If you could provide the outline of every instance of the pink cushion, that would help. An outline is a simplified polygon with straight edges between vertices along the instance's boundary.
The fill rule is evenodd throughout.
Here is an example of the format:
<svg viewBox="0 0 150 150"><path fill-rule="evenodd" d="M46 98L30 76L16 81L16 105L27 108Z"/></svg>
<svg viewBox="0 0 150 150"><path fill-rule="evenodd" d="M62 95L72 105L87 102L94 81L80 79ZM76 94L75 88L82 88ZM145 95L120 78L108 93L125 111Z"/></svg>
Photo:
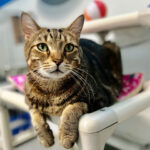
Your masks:
<svg viewBox="0 0 150 150"><path fill-rule="evenodd" d="M137 73L133 74L123 75L122 81L123 79L123 85L122 89L120 93L120 96L116 99L121 100L126 99L130 97L135 95L136 94L142 89L143 79L144 76L143 73ZM10 76L7 78L12 84L15 88L22 92L24 92L24 85L26 78L26 76L24 75L17 75L15 76Z"/></svg>

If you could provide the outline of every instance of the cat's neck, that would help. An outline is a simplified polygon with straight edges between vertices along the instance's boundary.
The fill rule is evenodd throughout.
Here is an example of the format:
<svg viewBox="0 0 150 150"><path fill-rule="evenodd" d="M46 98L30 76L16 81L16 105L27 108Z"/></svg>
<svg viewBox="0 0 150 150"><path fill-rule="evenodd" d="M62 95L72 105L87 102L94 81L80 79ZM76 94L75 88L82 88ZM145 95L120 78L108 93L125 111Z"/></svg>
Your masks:
<svg viewBox="0 0 150 150"><path fill-rule="evenodd" d="M63 78L58 79L56 80L48 78L43 77L34 73L28 73L27 76L27 82L36 88L42 91L49 93L53 92L54 93L56 92L57 94L59 90L62 89L63 86L66 85L67 81L69 84L69 80L73 85L72 79L73 80L70 75L66 76Z"/></svg>

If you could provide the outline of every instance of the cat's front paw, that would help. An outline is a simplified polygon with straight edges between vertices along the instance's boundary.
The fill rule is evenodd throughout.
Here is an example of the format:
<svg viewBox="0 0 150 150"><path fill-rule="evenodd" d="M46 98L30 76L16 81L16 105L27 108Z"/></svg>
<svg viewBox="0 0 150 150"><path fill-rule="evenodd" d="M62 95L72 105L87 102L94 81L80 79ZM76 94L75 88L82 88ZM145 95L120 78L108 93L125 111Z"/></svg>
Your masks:
<svg viewBox="0 0 150 150"><path fill-rule="evenodd" d="M38 139L43 146L45 147L49 147L53 145L54 143L54 137L48 133L44 133L40 135L38 135Z"/></svg>
<svg viewBox="0 0 150 150"><path fill-rule="evenodd" d="M69 149L73 147L74 143L74 142L70 140L71 139L64 137L66 138L64 138L60 140L61 144L64 148Z"/></svg>
<svg viewBox="0 0 150 150"><path fill-rule="evenodd" d="M48 147L52 146L54 143L54 137L52 132L51 129L47 128L43 128L45 129L41 130L37 133L37 137L40 142L43 146Z"/></svg>
<svg viewBox="0 0 150 150"><path fill-rule="evenodd" d="M59 134L59 139L60 143L64 148L68 149L72 148L74 144L77 140L78 134L77 132L72 132L70 129L69 131L66 127L66 129L60 129Z"/></svg>

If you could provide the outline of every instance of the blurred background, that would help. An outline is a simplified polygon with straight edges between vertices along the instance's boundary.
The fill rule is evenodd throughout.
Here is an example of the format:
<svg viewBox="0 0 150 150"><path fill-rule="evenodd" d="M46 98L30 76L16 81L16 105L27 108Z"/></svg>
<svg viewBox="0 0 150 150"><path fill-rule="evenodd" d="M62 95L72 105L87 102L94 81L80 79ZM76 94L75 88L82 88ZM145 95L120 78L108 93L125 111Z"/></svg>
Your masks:
<svg viewBox="0 0 150 150"><path fill-rule="evenodd" d="M19 17L22 11L30 12L39 24L39 25L52 28L53 27L57 28L58 27L64 27L69 25L76 17L84 12L85 8L89 7L89 5L92 0L78 0L74 1L66 0L31 0L33 1L27 0L26 1L20 0L1 0L0 3L0 44L1 42L0 51L0 78L4 79L6 75L10 73L15 74L13 71L17 71L16 69L26 67L25 62L23 50L24 43L22 34L20 26L20 22ZM133 1L126 0L122 1L118 0L103 0L107 10L105 17L115 16L117 15L124 14L132 12L144 10L148 8L150 3L148 0L131 0ZM147 63L145 58L145 62L140 62L141 57L150 57L149 56L148 42L146 47L146 44L144 49L137 46L136 53L139 48L140 49L136 55L140 56L135 58L133 56L135 52L132 53L130 50L123 51L123 61L128 56L133 55L130 57L132 58L128 57L128 65L125 60L123 64L124 66L124 71L125 73L133 71L147 71ZM132 38L136 36L136 33L130 33L131 31L128 34L125 30L126 37L127 36L132 34ZM100 40L97 36L92 34L91 37L98 41ZM126 44L121 43L125 48L128 44L125 40ZM134 59L139 59L140 63L135 62ZM139 66L145 67L141 70ZM91 6L90 13L93 13ZM147 80L150 74L146 75ZM147 30L144 32L147 33Z"/></svg>
<svg viewBox="0 0 150 150"><path fill-rule="evenodd" d="M29 12L38 23L40 25L44 27L54 28L65 27L69 25L77 16L84 13L86 22L89 22L93 20L107 18L111 17L150 9L150 0L96 0L98 1L92 0L0 0L0 87L9 83L10 81L10 77L20 74L24 74L26 71L26 65L24 55L24 40L22 31L20 25L20 15L22 11ZM149 26L142 26L136 25L132 27L120 28L111 30L111 29L104 32L82 34L81 37L91 39L100 44L105 40L110 40L116 42L121 48L121 53L123 61L123 70L124 74L127 74L139 72L143 72L145 81L150 79L150 31ZM125 125L121 128L116 131L116 136L120 138L112 140L110 142L106 149L113 150L113 149L136 150L144 150L149 149L150 142L148 138L150 137L149 127L150 123L150 117L144 131L138 128L141 131L138 135L139 136L136 140L137 135L134 135L136 131L134 130L136 122L132 123L130 122ZM13 109L10 106L9 113L11 116L10 122L12 130L12 134L14 135L20 134L20 130L15 126L20 126L24 125L21 130L25 131L32 128L30 121L30 116L24 112ZM20 145L20 146L14 148L19 150L23 149L27 149L29 150L34 148L39 149L45 149L35 140L29 141L31 142L25 142L34 137L33 131L32 135L27 138L20 143L26 143L21 145L18 143L14 145ZM131 127L131 129L134 133L130 134L129 129ZM118 143L124 141L122 145ZM56 150L58 150L61 148L57 147ZM129 133L126 134L127 129ZM20 80L24 80L21 77ZM122 138L122 141L118 140ZM0 149L2 149L1 145ZM143 124L139 125L142 126ZM129 147L127 146L132 145Z"/></svg>

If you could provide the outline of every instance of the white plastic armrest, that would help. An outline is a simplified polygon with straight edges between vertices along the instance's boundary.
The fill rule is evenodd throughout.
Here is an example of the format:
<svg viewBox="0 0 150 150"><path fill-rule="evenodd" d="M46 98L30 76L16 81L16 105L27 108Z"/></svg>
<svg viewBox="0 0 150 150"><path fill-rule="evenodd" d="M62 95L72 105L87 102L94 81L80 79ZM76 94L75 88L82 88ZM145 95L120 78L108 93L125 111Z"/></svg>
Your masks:
<svg viewBox="0 0 150 150"><path fill-rule="evenodd" d="M144 11L130 13L116 16L106 18L102 19L101 18L99 19L94 20L85 22L84 25L82 32L82 33L86 33L97 32L110 30L115 29L122 27L125 27L139 25L143 25L150 26L150 10L148 9Z"/></svg>
<svg viewBox="0 0 150 150"><path fill-rule="evenodd" d="M110 107L107 107L89 114L85 114L85 115L81 117L79 124L79 131L88 133L92 133L100 131L116 123L119 123L124 121L128 119L138 113L150 106L150 81L149 81L144 84L144 91L140 93L133 97L118 103L117 103Z"/></svg>
<svg viewBox="0 0 150 150"><path fill-rule="evenodd" d="M25 104L25 99L24 95L18 92L14 92L12 87L10 86L5 86L7 87L0 88L0 101L3 101L1 102L7 104L11 104L11 105L16 107L25 111L28 111L28 107L26 103Z"/></svg>
<svg viewBox="0 0 150 150"><path fill-rule="evenodd" d="M145 82L144 91L133 97L127 100L117 103L110 107L107 107L89 114L84 114L86 115L82 116L79 122L79 133L80 137L78 143L78 145L79 149L86 150L104 150L105 145L108 139L111 135L118 124L128 119L136 114L141 111L150 106L150 81L146 83Z"/></svg>

